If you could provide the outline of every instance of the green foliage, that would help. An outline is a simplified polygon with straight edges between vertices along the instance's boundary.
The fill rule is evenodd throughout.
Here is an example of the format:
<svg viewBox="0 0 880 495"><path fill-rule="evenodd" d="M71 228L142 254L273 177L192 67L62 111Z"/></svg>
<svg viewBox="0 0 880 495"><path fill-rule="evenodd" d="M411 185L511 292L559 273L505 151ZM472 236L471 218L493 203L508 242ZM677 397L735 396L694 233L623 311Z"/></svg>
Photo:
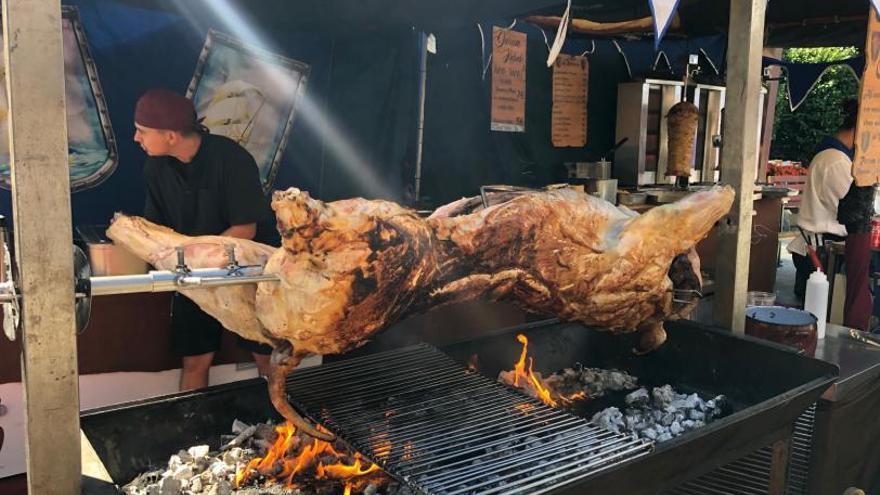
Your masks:
<svg viewBox="0 0 880 495"><path fill-rule="evenodd" d="M858 97L859 83L849 68L838 66L827 71L819 83L795 112L791 112L786 81L781 81L777 101L774 134L770 158L798 161L808 163L820 141L826 136L834 134L839 128L842 122L841 103L846 100ZM826 62L846 59L857 55L860 51L853 47L838 47L834 48L788 49L784 51L784 59L797 62Z"/></svg>

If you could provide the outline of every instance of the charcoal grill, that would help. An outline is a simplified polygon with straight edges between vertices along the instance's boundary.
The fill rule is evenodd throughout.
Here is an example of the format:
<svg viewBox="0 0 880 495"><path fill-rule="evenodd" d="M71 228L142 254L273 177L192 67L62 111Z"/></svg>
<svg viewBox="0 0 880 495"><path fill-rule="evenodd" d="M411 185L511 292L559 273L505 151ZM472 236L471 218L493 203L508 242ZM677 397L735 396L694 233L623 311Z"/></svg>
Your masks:
<svg viewBox="0 0 880 495"><path fill-rule="evenodd" d="M298 407L336 432L353 446L420 493L455 495L466 493L540 494L649 453L653 445L648 442L605 431L581 418L526 397L465 368L429 345L419 345L293 373L287 383L293 399Z"/></svg>
<svg viewBox="0 0 880 495"><path fill-rule="evenodd" d="M393 349L389 354L381 336L375 343L344 360L292 373L288 382L294 404L314 420L324 423L402 482L428 493L537 493L582 494L603 493L654 494L667 491L771 445L791 440L795 421L835 379L836 366L799 355L783 347L686 322L668 324L669 340L662 348L648 356L633 356L631 336L614 336L572 324L544 322L501 331L485 337L436 349L424 346ZM684 392L697 392L704 396L723 394L729 398L730 414L705 427L653 447L598 430L583 419L622 396L589 401L577 416L549 408L494 381L498 371L511 369L522 348L514 336L521 332L528 335L530 354L536 358L536 371L550 372L579 362L586 366L625 370L640 378L642 386L669 384ZM216 449L220 434L228 433L233 416L249 422L277 418L267 400L264 380L251 381L113 407L84 414L80 424L113 479L124 484L140 472L164 463L177 450L205 442ZM465 366L474 354L479 355L480 373L466 372ZM518 448L517 439L535 443L530 450ZM496 451L498 458L489 456L488 449ZM540 443L555 436L557 441Z"/></svg>
<svg viewBox="0 0 880 495"><path fill-rule="evenodd" d="M730 414L704 427L658 445L653 452L638 461L614 467L590 478L584 486L559 489L558 493L584 494L593 493L655 494L673 488L778 442L791 442L795 420L813 404L838 375L837 366L800 355L789 348L687 321L667 322L668 340L660 349L646 356L635 356L632 352L637 336L588 331L576 323L540 323L445 347L445 351L459 362L467 362L474 353L480 357L481 371L488 376L496 376L499 371L511 368L522 348L513 336L522 332L529 338L529 354L536 357L536 370L546 373L571 366L577 362L589 367L624 370L639 378L641 385L650 387L670 384L680 391L710 397L722 394L728 398ZM622 397L609 396L584 403L579 413L587 417L610 404L622 405ZM774 468L787 470L787 462Z"/></svg>

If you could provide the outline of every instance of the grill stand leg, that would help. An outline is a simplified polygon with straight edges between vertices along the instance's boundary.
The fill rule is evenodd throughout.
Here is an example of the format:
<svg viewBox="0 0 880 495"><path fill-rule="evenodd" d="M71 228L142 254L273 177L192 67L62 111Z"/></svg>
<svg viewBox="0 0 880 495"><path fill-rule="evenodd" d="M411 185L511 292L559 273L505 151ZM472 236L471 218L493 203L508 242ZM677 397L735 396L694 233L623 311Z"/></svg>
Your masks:
<svg viewBox="0 0 880 495"><path fill-rule="evenodd" d="M770 471L770 479L768 495L785 495L787 486L789 466L791 454L791 435L786 438L778 441L772 445L772 457Z"/></svg>

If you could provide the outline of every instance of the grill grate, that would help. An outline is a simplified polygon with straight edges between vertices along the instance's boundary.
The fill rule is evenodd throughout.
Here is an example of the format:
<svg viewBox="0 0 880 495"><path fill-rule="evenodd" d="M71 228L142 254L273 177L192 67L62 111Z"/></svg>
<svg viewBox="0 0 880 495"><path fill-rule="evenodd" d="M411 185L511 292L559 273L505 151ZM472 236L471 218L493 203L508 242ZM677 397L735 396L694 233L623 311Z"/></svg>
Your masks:
<svg viewBox="0 0 880 495"><path fill-rule="evenodd" d="M605 431L584 419L547 406L464 368L432 346L420 345L297 371L287 379L288 391L297 407L325 425L412 489L429 494L540 494L649 453L653 447L652 443Z"/></svg>

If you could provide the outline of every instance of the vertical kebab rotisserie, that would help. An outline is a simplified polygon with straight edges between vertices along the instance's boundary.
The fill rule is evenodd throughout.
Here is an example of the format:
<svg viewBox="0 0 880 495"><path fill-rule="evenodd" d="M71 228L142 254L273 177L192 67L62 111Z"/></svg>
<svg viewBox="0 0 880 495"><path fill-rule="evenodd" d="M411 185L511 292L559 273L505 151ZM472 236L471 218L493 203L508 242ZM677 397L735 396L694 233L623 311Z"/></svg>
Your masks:
<svg viewBox="0 0 880 495"><path fill-rule="evenodd" d="M277 275L281 282L259 283L254 300L240 294L194 300L231 330L242 333L240 318L225 320L212 304L241 307L241 314L254 313L275 347L270 388L273 403L285 417L308 433L323 439L329 436L308 425L287 402L284 387L286 375L309 353L328 354L345 352L366 343L370 336L408 315L447 304L477 299L513 301L526 310L555 315L606 331L640 333L639 352L648 352L664 342L663 320L679 318L690 311L695 304L673 299L673 291L700 290L699 262L693 248L730 209L735 194L731 187L717 187L640 215L572 190L528 193L472 214L453 216L456 208L439 209L430 219L421 218L413 211L390 202L355 199L324 203L295 188L275 193L272 204L284 245L271 254L264 273ZM169 239L170 244L159 246L148 222L119 215L107 235L148 261L160 260L178 244L195 245L196 240ZM216 262L211 258L195 256L191 264Z"/></svg>
<svg viewBox="0 0 880 495"><path fill-rule="evenodd" d="M693 104L683 100L672 107L667 116L668 142L668 162L666 176L673 176L686 178L690 177L694 161L695 144L699 119L699 109Z"/></svg>

